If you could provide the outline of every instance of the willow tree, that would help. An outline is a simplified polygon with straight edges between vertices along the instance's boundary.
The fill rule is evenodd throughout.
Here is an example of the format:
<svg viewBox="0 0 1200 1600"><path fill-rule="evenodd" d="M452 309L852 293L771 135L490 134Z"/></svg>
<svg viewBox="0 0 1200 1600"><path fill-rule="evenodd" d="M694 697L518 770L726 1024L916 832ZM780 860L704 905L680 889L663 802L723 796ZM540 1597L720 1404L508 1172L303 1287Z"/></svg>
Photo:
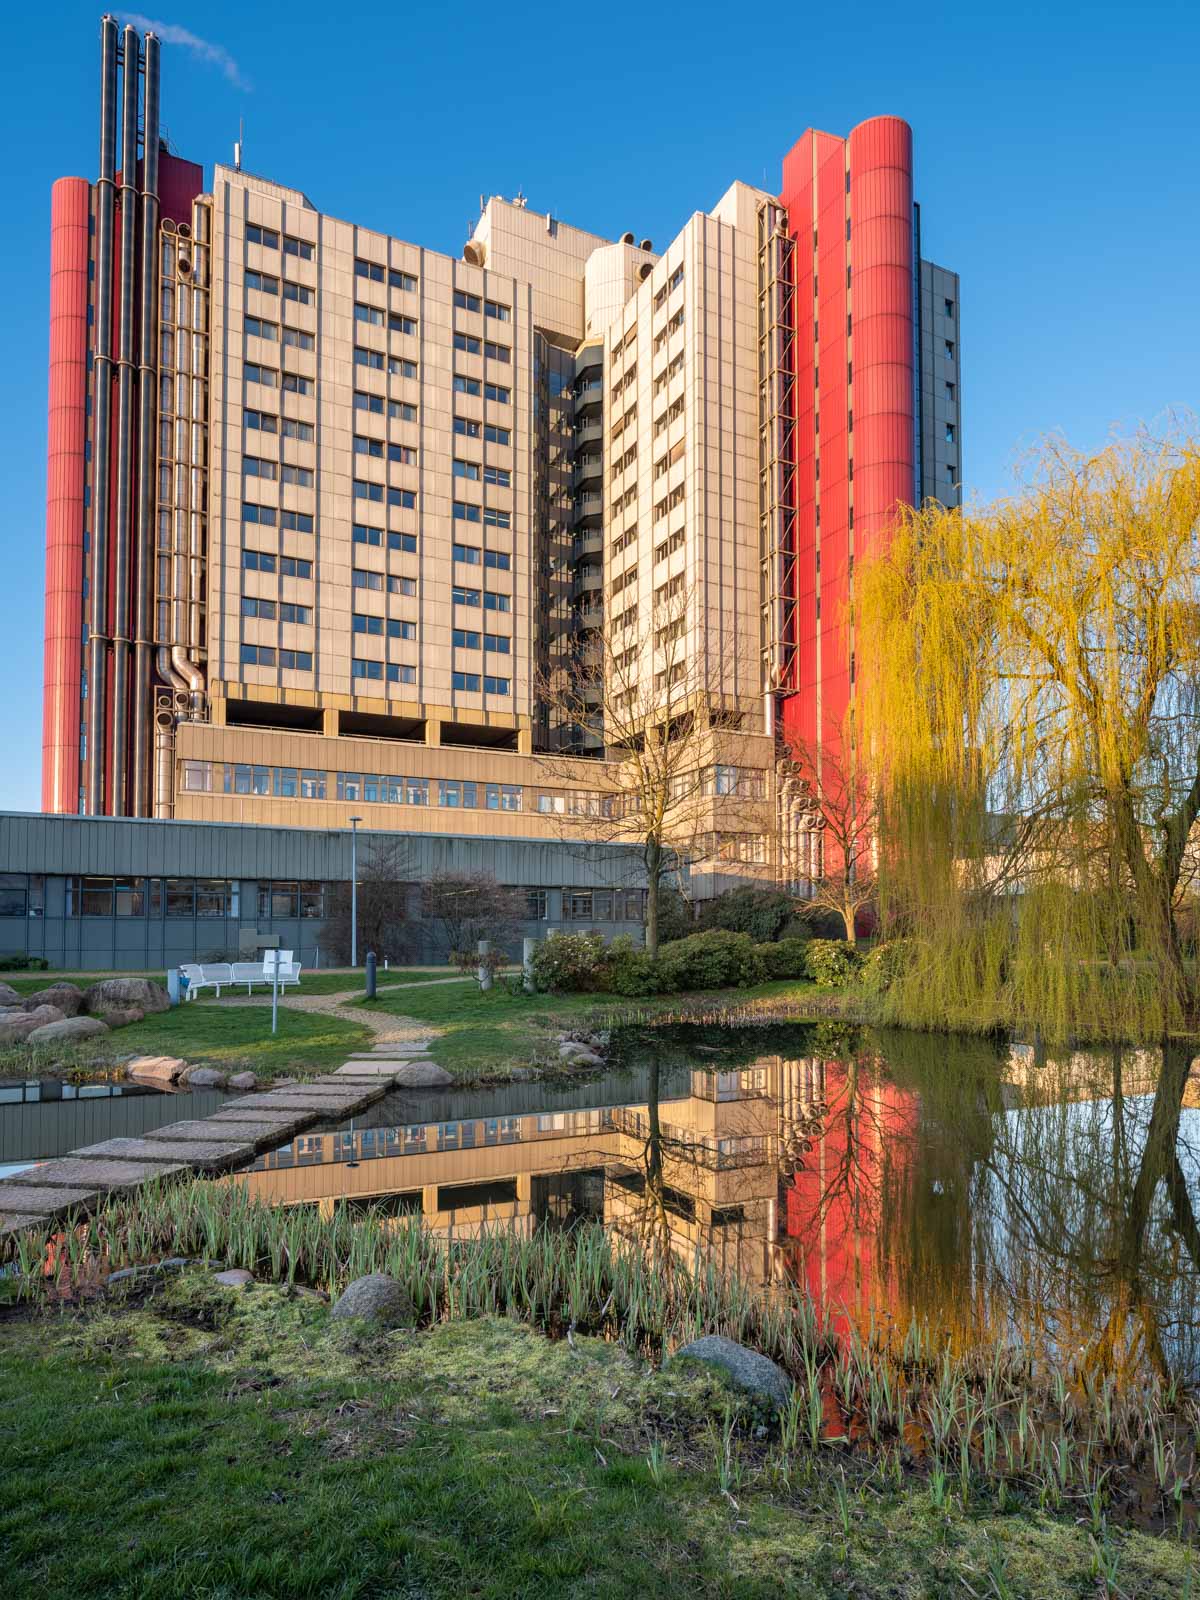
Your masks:
<svg viewBox="0 0 1200 1600"><path fill-rule="evenodd" d="M1091 456L1051 440L1016 496L987 508L959 513L934 506L906 515L887 549L861 565L855 618L861 674L860 733L880 775L880 889L884 923L912 937L887 1002L895 1020L937 1026L1036 1025L1053 1035L1154 1036L1198 1021L1196 975L1181 931L1196 865L1192 839L1200 795L1200 444L1176 433L1160 440L1142 432Z"/></svg>

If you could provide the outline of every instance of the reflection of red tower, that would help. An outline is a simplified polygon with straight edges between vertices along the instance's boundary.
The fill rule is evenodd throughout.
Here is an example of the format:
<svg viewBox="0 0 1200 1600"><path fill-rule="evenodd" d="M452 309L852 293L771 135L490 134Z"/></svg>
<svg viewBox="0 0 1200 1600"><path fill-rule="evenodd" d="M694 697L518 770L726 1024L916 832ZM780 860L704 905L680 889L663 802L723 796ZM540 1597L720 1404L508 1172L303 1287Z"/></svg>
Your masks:
<svg viewBox="0 0 1200 1600"><path fill-rule="evenodd" d="M909 1188L918 1108L917 1096L894 1085L865 1064L836 1061L823 1063L825 1114L803 1166L788 1183L784 1216L785 1254L792 1272L841 1332L872 1308L897 1311L896 1263L882 1254L881 1235L887 1212L904 1203Z"/></svg>

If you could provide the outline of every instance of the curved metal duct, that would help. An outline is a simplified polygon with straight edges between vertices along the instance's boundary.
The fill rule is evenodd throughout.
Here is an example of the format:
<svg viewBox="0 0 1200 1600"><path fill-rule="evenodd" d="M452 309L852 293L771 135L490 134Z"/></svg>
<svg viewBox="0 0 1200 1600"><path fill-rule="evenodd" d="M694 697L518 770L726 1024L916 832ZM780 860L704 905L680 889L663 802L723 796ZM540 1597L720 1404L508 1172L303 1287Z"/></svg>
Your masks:
<svg viewBox="0 0 1200 1600"><path fill-rule="evenodd" d="M106 647L107 623L110 464L112 281L112 255L116 131L117 24L110 15L101 20L101 101L99 161L96 194L94 405L89 647L87 726L87 812L95 816L103 810L105 761Z"/></svg>
<svg viewBox="0 0 1200 1600"><path fill-rule="evenodd" d="M141 293L139 335L139 414L137 460L137 511L134 625L133 744L133 815L150 815L151 713L151 642L153 635L155 460L155 431L157 418L159 209L158 193L159 40L149 31L144 40L144 124L141 200Z"/></svg>

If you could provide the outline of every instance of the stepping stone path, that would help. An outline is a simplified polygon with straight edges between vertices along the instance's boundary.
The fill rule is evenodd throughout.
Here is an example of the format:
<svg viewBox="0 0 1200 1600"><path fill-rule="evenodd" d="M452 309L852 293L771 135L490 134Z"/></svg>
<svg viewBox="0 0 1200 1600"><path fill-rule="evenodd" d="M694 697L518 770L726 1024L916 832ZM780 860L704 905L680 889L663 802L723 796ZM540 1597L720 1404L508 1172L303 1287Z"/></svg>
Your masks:
<svg viewBox="0 0 1200 1600"><path fill-rule="evenodd" d="M0 1238L26 1229L42 1228L70 1212L88 1213L110 1194L128 1193L155 1179L235 1170L250 1163L258 1152L274 1149L318 1123L340 1116L354 1116L395 1088L432 1086L453 1081L429 1057L430 1042L378 1042L371 1051L355 1052L332 1075L311 1082L293 1083L232 1099L207 1118L174 1123L133 1138L115 1138L84 1147L0 1181Z"/></svg>

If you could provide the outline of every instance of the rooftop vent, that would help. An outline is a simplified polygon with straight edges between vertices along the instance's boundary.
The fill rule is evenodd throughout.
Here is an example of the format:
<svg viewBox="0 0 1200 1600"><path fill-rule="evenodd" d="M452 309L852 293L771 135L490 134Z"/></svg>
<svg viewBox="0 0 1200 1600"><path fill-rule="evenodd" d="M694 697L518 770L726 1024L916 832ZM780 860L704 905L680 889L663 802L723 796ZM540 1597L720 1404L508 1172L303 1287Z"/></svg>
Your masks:
<svg viewBox="0 0 1200 1600"><path fill-rule="evenodd" d="M632 231L628 231L622 234L619 242L624 245L633 245L635 242L635 236Z"/></svg>
<svg viewBox="0 0 1200 1600"><path fill-rule="evenodd" d="M483 267L486 259L486 249L484 243L472 240L465 245L463 251L463 258L466 263L478 267Z"/></svg>
<svg viewBox="0 0 1200 1600"><path fill-rule="evenodd" d="M639 248L644 251L650 252L653 249L652 240L648 238L645 238L641 240Z"/></svg>

